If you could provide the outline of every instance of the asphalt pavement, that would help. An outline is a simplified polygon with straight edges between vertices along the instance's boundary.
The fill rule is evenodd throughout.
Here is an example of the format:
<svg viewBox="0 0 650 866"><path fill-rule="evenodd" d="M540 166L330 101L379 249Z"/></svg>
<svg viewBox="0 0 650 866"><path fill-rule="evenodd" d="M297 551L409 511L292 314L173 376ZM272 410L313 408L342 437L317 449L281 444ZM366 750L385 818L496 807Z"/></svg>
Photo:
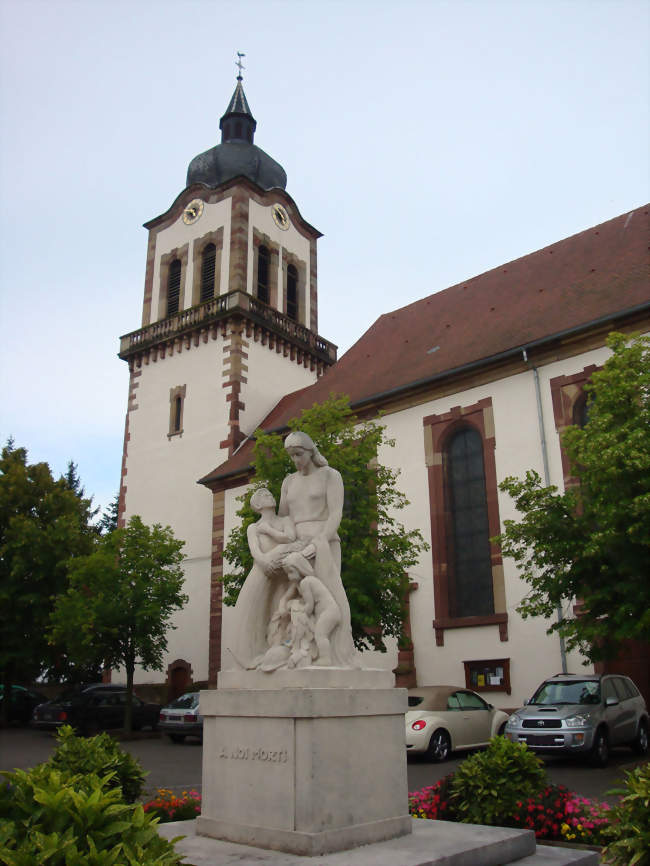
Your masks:
<svg viewBox="0 0 650 866"><path fill-rule="evenodd" d="M172 743L167 737L143 733L138 739L122 741L121 746L138 759L147 773L146 791L154 793L157 788L168 788L177 793L187 790L201 791L202 761L202 745L198 740L190 738L179 744ZM545 760L549 781L564 785L578 794L593 799L613 801L614 797L606 796L608 791L621 785L624 779L624 773L643 763L630 749L623 748L611 751L609 767L603 769L590 767L578 759L551 757ZM0 770L27 769L48 759L57 744L54 735L48 732L26 728L0 729ZM457 768L465 755L456 753L443 764L432 764L417 756L408 756L408 788L413 791L434 783Z"/></svg>

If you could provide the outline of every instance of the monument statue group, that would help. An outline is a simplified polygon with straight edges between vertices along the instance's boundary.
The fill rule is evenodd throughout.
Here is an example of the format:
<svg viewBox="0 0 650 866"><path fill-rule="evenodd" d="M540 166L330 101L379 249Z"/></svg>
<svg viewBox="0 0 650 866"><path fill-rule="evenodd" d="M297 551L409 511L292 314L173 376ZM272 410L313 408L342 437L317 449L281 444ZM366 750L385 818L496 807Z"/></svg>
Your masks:
<svg viewBox="0 0 650 866"><path fill-rule="evenodd" d="M266 487L256 490L251 498L251 506L261 517L248 527L248 542L254 563L241 591L235 608L239 627L236 646L230 651L242 667L270 672L282 668L298 668L310 666L360 667L352 637L349 605L341 578L341 547L337 532L342 516L344 489L340 473L329 465L308 435L302 432L293 432L285 439L285 447L297 470L284 479L277 513L274 497Z"/></svg>
<svg viewBox="0 0 650 866"><path fill-rule="evenodd" d="M204 726L202 814L196 819L198 834L298 854L319 855L410 833L404 735L405 690L395 689L392 671L364 667L353 643L349 605L341 577L341 547L338 531L343 512L344 490L341 474L331 467L305 432L291 432L283 443L296 469L283 480L279 504L267 488L256 489L250 503L260 517L247 528L247 540L254 562L239 594L217 688L200 693Z"/></svg>

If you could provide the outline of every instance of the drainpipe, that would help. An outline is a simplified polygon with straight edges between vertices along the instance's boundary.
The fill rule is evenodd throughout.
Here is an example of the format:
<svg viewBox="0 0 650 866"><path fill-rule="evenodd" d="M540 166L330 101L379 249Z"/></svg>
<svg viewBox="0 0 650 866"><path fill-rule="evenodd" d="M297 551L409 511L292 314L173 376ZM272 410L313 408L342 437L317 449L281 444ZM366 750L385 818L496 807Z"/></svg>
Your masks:
<svg viewBox="0 0 650 866"><path fill-rule="evenodd" d="M535 365L530 363L527 354L525 346L522 350L524 361L533 374L535 389L537 406L539 433L543 461L544 483L546 487L550 486L550 476L543 410L538 369ZM562 673L568 673L564 636L559 635ZM557 605L557 617L558 623L562 623L563 617L562 610L560 604Z"/></svg>

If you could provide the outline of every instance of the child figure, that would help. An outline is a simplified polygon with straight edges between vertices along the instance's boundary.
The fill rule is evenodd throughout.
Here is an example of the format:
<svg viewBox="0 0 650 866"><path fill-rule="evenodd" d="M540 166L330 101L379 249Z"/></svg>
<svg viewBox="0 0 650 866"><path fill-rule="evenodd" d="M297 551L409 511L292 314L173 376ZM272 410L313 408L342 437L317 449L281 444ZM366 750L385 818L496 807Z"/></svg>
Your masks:
<svg viewBox="0 0 650 866"><path fill-rule="evenodd" d="M276 514L276 502L271 492L266 488L260 488L252 494L250 501L251 508L260 514L260 519L248 527L247 533L249 548L254 559L264 559L267 552L280 544L295 542L296 538L295 525L290 517L281 517ZM275 544L260 544L262 535L272 540ZM262 550L263 546L268 550Z"/></svg>
<svg viewBox="0 0 650 866"><path fill-rule="evenodd" d="M304 556L313 556L315 552L314 544L297 541L296 528L291 516L277 516L275 498L267 488L260 488L252 494L250 501L251 508L260 514L260 518L257 522L250 524L247 530L247 536L250 552L266 573L281 568L285 557L290 552L301 551Z"/></svg>
<svg viewBox="0 0 650 866"><path fill-rule="evenodd" d="M298 593L304 603L304 614L311 620L314 640L317 648L317 657L314 664L321 666L331 666L332 662L329 636L333 630L341 621L341 612L334 598L322 581L315 576L308 560L299 551L286 555L284 562L290 585L281 600L280 606L286 606L289 599L294 598Z"/></svg>

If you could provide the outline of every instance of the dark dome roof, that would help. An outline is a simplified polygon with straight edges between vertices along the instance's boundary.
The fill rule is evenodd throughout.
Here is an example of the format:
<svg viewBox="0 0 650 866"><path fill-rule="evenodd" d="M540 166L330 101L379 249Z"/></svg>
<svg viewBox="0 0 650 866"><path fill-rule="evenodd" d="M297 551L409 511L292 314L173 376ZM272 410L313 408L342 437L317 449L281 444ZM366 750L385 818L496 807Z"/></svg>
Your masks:
<svg viewBox="0 0 650 866"><path fill-rule="evenodd" d="M220 127L222 131L222 142L193 158L189 165L187 175L187 187L199 182L213 188L239 175L245 176L264 189L278 188L285 189L287 180L286 173L280 164L253 143L256 122L251 113L242 86L241 77L238 77L236 87L226 112L220 120Z"/></svg>
<svg viewBox="0 0 650 866"><path fill-rule="evenodd" d="M285 189L287 181L286 173L280 164L254 144L241 141L232 141L222 143L195 157L189 164L186 183L188 187L197 182L205 184L212 189L239 175L245 176L264 189L278 188Z"/></svg>

